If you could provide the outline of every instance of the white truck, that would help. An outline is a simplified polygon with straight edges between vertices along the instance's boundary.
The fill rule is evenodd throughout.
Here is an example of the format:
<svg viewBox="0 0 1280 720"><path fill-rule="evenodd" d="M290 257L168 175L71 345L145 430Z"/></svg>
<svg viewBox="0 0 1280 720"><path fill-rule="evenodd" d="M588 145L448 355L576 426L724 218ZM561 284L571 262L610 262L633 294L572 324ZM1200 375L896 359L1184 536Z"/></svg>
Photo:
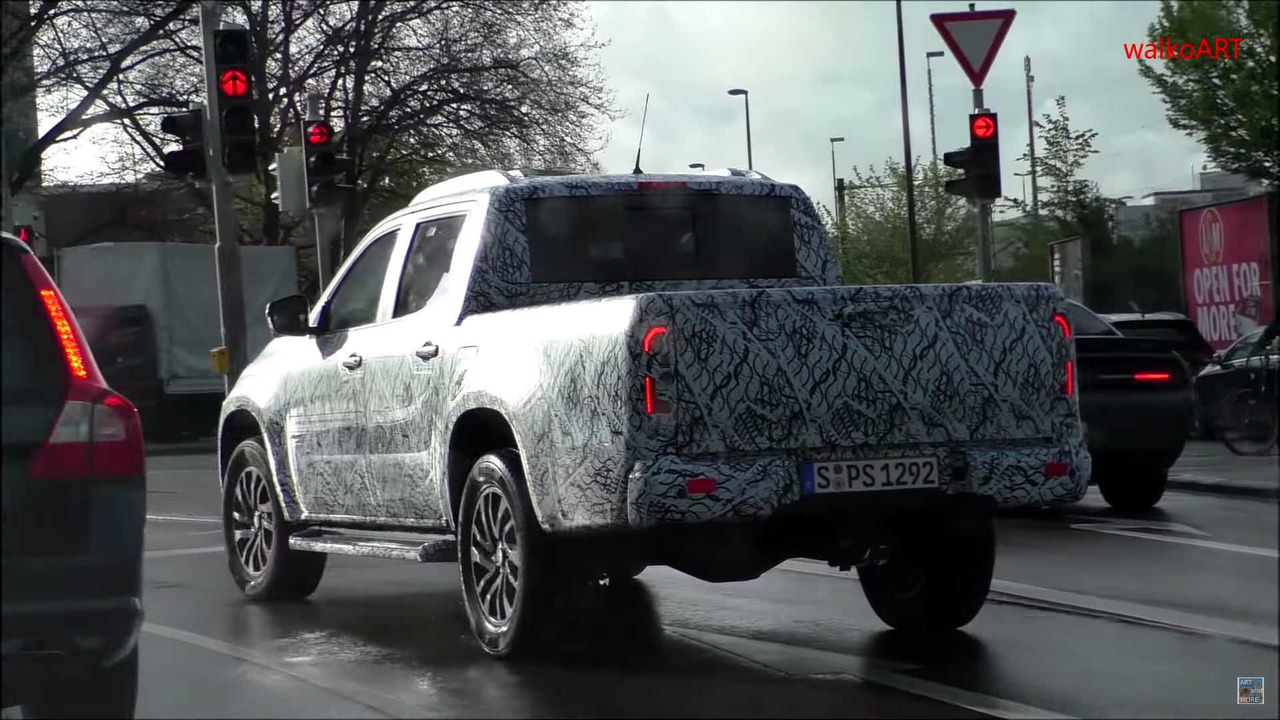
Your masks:
<svg viewBox="0 0 1280 720"><path fill-rule="evenodd" d="M222 344L214 250L213 245L152 242L105 243L61 249L56 263L57 281L79 319L108 383L137 404L145 426L153 437L212 432L216 425L217 408L224 394L223 377L213 371L209 351ZM241 247L241 260L248 359L255 357L272 337L263 310L268 301L297 292L295 254L293 247Z"/></svg>

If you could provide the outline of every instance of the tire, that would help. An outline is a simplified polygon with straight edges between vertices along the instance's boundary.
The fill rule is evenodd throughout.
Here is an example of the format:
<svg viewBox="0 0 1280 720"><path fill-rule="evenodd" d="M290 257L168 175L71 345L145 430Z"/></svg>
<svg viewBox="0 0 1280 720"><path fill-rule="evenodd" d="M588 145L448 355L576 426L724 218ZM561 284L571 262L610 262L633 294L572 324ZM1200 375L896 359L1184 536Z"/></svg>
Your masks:
<svg viewBox="0 0 1280 720"><path fill-rule="evenodd" d="M538 523L531 504L518 454L509 448L482 456L472 467L466 480L459 511L458 553L464 603L473 634L485 652L496 657L526 656L538 651L553 621L554 612L552 590L558 583L551 562L551 548Z"/></svg>
<svg viewBox="0 0 1280 720"><path fill-rule="evenodd" d="M991 584L995 555L994 521L988 516L946 518L937 529L919 526L905 530L900 537L892 541L893 549L886 564L859 567L858 574L866 598L878 617L892 628L911 633L938 633L953 630L968 624L983 607Z"/></svg>
<svg viewBox="0 0 1280 720"><path fill-rule="evenodd" d="M1219 415L1221 419L1221 438L1232 453L1241 456L1266 455L1277 442L1277 432L1280 427L1277 423L1275 401L1268 398L1251 389L1238 389L1224 396L1219 407Z"/></svg>
<svg viewBox="0 0 1280 720"><path fill-rule="evenodd" d="M307 597L315 591L324 575L327 554L293 550L288 545L288 537L299 528L286 522L272 482L271 471L263 445L256 438L241 442L233 452L224 477L222 509L225 547L232 577L247 598L258 601L300 599Z"/></svg>
<svg viewBox="0 0 1280 720"><path fill-rule="evenodd" d="M50 688L48 696L34 701L21 707L24 718L117 718L132 719L135 714L137 692L139 651L136 645L131 652L114 665L98 669L83 677L76 677Z"/></svg>
<svg viewBox="0 0 1280 720"><path fill-rule="evenodd" d="M1122 511L1140 511L1150 509L1156 505L1162 497L1168 483L1168 467L1141 462L1121 460L1106 460L1100 463L1097 484L1104 499L1112 508Z"/></svg>

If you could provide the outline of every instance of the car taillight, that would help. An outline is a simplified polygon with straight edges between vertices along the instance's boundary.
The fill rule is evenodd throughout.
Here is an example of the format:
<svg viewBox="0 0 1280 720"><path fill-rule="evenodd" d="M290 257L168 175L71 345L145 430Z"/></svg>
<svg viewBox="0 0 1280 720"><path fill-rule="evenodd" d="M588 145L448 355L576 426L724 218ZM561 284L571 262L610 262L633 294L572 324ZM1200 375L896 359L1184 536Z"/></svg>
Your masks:
<svg viewBox="0 0 1280 720"><path fill-rule="evenodd" d="M1136 381L1148 381L1161 382L1171 380L1171 374L1163 372L1142 372L1133 374L1133 379Z"/></svg>
<svg viewBox="0 0 1280 720"><path fill-rule="evenodd" d="M669 380L670 376L666 337L668 330L666 326L653 326L646 331L642 341L642 350L648 365L648 373L643 376L643 386L645 410L647 414L668 414L671 410L670 403L662 397L664 384L659 380Z"/></svg>
<svg viewBox="0 0 1280 720"><path fill-rule="evenodd" d="M56 421L45 442L32 456L29 469L31 477L48 478L85 478L98 476L143 475L145 459L140 420L134 406L124 397L108 389L83 340L83 336L52 281L34 256L26 255L21 259L28 276L35 287L58 342L69 377L67 394Z"/></svg>
<svg viewBox="0 0 1280 720"><path fill-rule="evenodd" d="M1070 325L1065 315L1059 313L1055 313L1052 318L1053 322L1061 332L1064 340L1070 341L1071 337L1071 330ZM1065 372L1064 395L1069 396L1073 395L1074 389L1074 366L1071 360L1065 361Z"/></svg>

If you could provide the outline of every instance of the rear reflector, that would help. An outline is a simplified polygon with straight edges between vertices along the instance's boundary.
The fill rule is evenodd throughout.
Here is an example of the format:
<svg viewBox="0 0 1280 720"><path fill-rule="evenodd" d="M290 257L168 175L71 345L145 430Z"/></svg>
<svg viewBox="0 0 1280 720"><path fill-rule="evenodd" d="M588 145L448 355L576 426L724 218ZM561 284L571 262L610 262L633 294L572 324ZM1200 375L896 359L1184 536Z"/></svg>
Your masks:
<svg viewBox="0 0 1280 720"><path fill-rule="evenodd" d="M1066 363L1066 372L1065 395L1070 396L1073 394L1074 388L1074 369L1072 361L1068 360Z"/></svg>
<svg viewBox="0 0 1280 720"><path fill-rule="evenodd" d="M1044 469L1047 477L1063 477L1068 475L1069 471L1069 466L1066 462L1058 461L1053 461L1045 464Z"/></svg>
<svg viewBox="0 0 1280 720"><path fill-rule="evenodd" d="M644 190L672 190L687 189L687 185L685 182L673 181L642 181L637 183L637 189Z"/></svg>
<svg viewBox="0 0 1280 720"><path fill-rule="evenodd" d="M1137 373L1133 375L1133 379L1137 381L1154 381L1158 382L1163 381L1167 381L1171 379L1171 373L1151 372L1147 372L1145 373Z"/></svg>
<svg viewBox="0 0 1280 720"><path fill-rule="evenodd" d="M717 487L717 480L710 477L702 476L687 479L686 484L687 493L691 495L700 495L713 493Z"/></svg>

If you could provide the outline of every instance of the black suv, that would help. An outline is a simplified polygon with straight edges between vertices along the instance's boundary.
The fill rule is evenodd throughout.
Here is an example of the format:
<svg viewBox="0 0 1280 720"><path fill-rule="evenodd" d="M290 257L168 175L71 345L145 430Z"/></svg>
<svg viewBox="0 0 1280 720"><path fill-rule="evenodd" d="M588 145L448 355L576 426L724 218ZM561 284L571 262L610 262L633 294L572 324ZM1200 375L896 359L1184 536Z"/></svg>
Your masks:
<svg viewBox="0 0 1280 720"><path fill-rule="evenodd" d="M137 687L138 661L137 638L142 618L141 577L145 499L144 448L138 414L132 402L107 387L74 315L43 266L26 245L11 235L0 232L0 251L3 255L2 308L3 520L2 534L3 707L22 706L24 716L133 717Z"/></svg>

